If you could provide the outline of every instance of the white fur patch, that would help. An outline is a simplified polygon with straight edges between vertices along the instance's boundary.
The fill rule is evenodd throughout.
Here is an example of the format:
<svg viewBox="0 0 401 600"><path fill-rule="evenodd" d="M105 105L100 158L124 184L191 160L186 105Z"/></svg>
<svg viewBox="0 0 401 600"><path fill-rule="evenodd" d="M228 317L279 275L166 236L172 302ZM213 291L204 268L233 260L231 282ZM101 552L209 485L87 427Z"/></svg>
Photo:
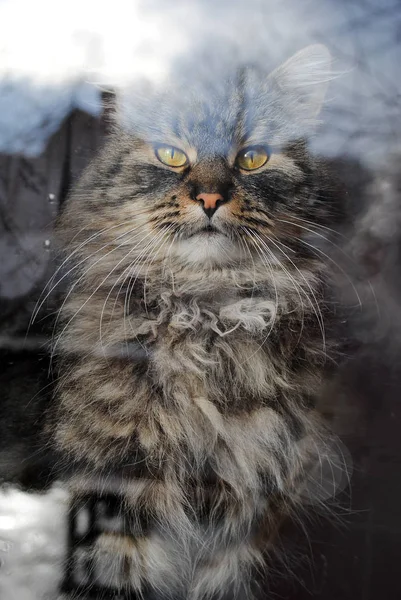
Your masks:
<svg viewBox="0 0 401 600"><path fill-rule="evenodd" d="M179 241L175 244L174 253L184 264L208 266L219 265L228 265L240 260L242 256L240 247L223 234L219 234L207 235L200 233L188 239Z"/></svg>
<svg viewBox="0 0 401 600"><path fill-rule="evenodd" d="M245 298L233 304L221 308L219 314L219 318L222 323L233 323L235 328L241 326L247 331L251 333L257 333L264 330L273 323L277 315L278 306L273 301L267 300L262 300L254 298ZM230 330L224 333L230 333Z"/></svg>

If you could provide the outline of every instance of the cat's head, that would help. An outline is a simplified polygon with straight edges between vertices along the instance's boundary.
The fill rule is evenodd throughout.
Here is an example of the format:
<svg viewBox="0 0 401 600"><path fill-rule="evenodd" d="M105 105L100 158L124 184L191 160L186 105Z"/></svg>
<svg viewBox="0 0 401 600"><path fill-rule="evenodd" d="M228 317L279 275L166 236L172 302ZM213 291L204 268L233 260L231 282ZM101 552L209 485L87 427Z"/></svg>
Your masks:
<svg viewBox="0 0 401 600"><path fill-rule="evenodd" d="M234 76L209 87L204 81L200 91L179 90L179 94L160 94L157 99L158 110L150 109L145 125L138 120L134 131L116 133L108 152L98 165L90 208L102 215L104 224L121 220L121 227L136 229L135 243L141 251L146 247L148 254L159 253L183 262L198 265L227 265L248 256L279 252L281 244L291 243L297 237L297 219L315 219L318 214L314 165L301 139L310 134L316 125L330 75L330 55L324 46L316 45L302 50L268 76L255 66L238 70ZM125 229L115 228L116 238ZM138 227L144 239L138 238ZM95 190L102 189L101 198Z"/></svg>

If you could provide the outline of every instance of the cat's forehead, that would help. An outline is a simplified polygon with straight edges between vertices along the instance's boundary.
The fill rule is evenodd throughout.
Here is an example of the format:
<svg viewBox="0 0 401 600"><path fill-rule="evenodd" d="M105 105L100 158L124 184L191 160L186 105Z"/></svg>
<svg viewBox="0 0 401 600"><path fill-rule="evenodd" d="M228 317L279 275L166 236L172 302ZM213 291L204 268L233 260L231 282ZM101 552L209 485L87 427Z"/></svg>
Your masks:
<svg viewBox="0 0 401 600"><path fill-rule="evenodd" d="M192 146L199 153L226 155L230 148L251 144L268 144L277 148L300 137L306 137L314 130L327 86L329 55L324 47L316 45L299 52L270 74L255 65L235 65L223 75L220 69L218 78L212 68L201 73L194 69L170 78L169 83L156 89L139 92L123 97L118 115L121 126L147 142L176 145L185 149Z"/></svg>
<svg viewBox="0 0 401 600"><path fill-rule="evenodd" d="M242 124L239 101L235 96L222 98L211 94L209 98L196 100L185 105L173 116L169 128L164 128L167 135L169 130L184 144L196 148L198 154L227 154L232 146L240 142L242 134Z"/></svg>
<svg viewBox="0 0 401 600"><path fill-rule="evenodd" d="M241 98L237 87L234 82L225 80L224 85L209 85L195 86L186 89L182 87L168 90L148 104L149 115L152 113L150 127L144 129L143 134L153 142L169 143L186 148L195 148L198 154L227 154L232 146L238 144L243 136Z"/></svg>
<svg viewBox="0 0 401 600"><path fill-rule="evenodd" d="M220 86L204 86L200 89L180 89L167 92L147 101L146 109L133 111L128 115L133 117L132 131L151 144L167 144L178 147L186 151L193 149L198 157L214 155L228 156L246 143L267 143L271 141L274 124L273 111L266 113L265 107L260 105L256 107L250 94L244 93L236 81L226 81Z"/></svg>

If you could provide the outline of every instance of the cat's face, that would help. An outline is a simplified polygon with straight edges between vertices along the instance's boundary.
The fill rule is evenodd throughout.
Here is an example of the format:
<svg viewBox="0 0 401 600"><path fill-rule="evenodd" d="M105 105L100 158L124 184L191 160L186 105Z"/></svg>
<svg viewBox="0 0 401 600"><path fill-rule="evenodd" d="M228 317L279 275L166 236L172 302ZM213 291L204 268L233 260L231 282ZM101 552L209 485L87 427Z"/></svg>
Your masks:
<svg viewBox="0 0 401 600"><path fill-rule="evenodd" d="M144 233L143 241L149 254L157 252L183 262L202 266L234 264L243 259L257 259L263 254L273 260L284 244L291 244L296 237L297 218L313 218L317 213L315 192L314 163L308 156L305 145L291 140L311 131L322 103L328 71L328 55L324 47L316 46L299 53L262 82L258 72L247 70L237 80L228 81L222 95L211 90L202 97L194 98L185 106L178 101L169 114L162 113L158 123L156 116L144 135L128 133L115 137L113 163L103 170L108 180L106 202L96 207L98 213L103 205L105 220L120 218L126 228L132 223Z"/></svg>
<svg viewBox="0 0 401 600"><path fill-rule="evenodd" d="M313 179L308 178L311 166L304 145L299 143L277 150L264 139L254 141L225 136L225 148L216 149L216 137L213 131L208 131L204 124L202 134L202 143L197 143L196 136L184 135L153 144L137 142L137 148L128 155L134 160L137 174L142 180L142 186L148 190L138 203L138 211L144 211L146 226L159 241L170 239L169 251L171 255L192 263L227 264L240 260L252 251L254 246L249 240L258 241L268 235L271 240L280 240L291 225L282 221L291 219L292 215L307 214L314 197Z"/></svg>

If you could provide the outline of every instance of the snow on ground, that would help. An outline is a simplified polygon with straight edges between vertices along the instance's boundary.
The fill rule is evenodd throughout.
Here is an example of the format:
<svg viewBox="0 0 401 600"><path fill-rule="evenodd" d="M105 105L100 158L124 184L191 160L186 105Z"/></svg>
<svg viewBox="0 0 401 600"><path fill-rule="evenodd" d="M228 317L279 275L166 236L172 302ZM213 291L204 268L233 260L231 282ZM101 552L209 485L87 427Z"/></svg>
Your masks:
<svg viewBox="0 0 401 600"><path fill-rule="evenodd" d="M43 494L26 493L14 487L8 486L0 489L0 600L56 600L58 596L57 588L61 577L65 548L67 501L67 493L58 486Z"/></svg>

